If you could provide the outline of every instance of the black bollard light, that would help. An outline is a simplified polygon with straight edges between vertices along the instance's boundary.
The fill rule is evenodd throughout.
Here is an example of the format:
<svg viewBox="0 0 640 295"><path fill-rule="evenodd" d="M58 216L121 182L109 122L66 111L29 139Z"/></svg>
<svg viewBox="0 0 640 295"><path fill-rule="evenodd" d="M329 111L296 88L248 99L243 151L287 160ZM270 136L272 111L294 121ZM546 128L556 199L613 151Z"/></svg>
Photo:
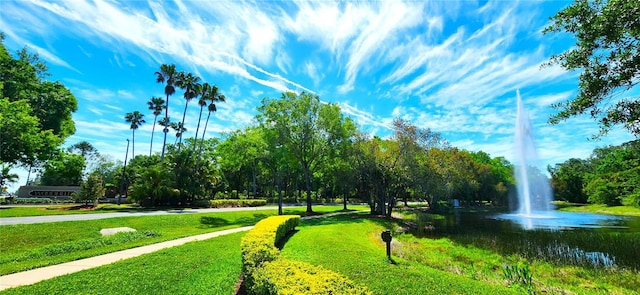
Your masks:
<svg viewBox="0 0 640 295"><path fill-rule="evenodd" d="M391 243L392 239L391 232L390 230L386 230L382 232L381 235L382 240L386 243L386 250L388 259L391 260Z"/></svg>

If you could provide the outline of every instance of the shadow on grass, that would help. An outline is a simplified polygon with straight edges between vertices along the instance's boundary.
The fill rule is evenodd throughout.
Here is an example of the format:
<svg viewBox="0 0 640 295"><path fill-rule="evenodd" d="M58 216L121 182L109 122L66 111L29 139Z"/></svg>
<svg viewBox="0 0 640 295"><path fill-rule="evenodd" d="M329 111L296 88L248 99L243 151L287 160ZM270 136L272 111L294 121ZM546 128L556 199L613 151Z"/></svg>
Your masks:
<svg viewBox="0 0 640 295"><path fill-rule="evenodd" d="M291 237L296 233L300 231L297 229L293 229L295 230L290 231L286 236L275 245L279 250L282 250Z"/></svg>
<svg viewBox="0 0 640 295"><path fill-rule="evenodd" d="M374 215L367 213L361 212L363 213L357 213L341 215L322 217L314 218L301 221L302 226L330 225L340 224L361 223L368 220L387 228L391 228L404 223L404 221L400 219L393 218L389 218L385 216L378 215Z"/></svg>
<svg viewBox="0 0 640 295"><path fill-rule="evenodd" d="M208 216L204 216L200 218L200 223L204 226L202 227L213 228L225 226L230 224L228 220L221 218Z"/></svg>
<svg viewBox="0 0 640 295"><path fill-rule="evenodd" d="M256 213L251 217L243 217L233 220L229 220L222 218L211 216L204 216L200 218L200 224L199 228L214 228L226 226L231 225L236 225L245 226L252 225L265 218L269 215L260 213Z"/></svg>

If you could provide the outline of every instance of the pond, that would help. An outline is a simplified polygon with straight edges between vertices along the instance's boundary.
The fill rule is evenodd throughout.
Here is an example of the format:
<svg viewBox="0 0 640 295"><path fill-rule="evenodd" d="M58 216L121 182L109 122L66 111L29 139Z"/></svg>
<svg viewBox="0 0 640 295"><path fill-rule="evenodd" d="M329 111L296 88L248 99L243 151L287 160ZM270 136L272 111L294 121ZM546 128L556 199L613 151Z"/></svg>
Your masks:
<svg viewBox="0 0 640 295"><path fill-rule="evenodd" d="M462 213L456 212L450 215L436 215L420 212L417 216L418 227L412 234L422 237L447 237L456 242L494 250L505 255L517 254L529 259L541 259L555 264L602 268L620 267L634 269L640 271L640 218L581 213L574 213L553 211L549 213L526 216L514 214Z"/></svg>

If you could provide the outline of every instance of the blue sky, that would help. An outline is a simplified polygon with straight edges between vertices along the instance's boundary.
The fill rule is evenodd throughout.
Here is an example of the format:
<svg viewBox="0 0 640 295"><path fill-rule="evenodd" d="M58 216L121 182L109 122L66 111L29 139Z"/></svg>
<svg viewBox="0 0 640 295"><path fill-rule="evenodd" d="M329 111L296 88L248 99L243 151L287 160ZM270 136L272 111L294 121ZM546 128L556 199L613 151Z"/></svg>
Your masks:
<svg viewBox="0 0 640 295"><path fill-rule="evenodd" d="M472 151L482 150L494 156L503 156L514 162L514 129L516 113L516 89L520 92L533 124L541 167L561 162L573 157L587 158L594 148L633 140L625 130L615 130L600 141L588 140L597 130L596 122L586 116L574 118L555 126L546 123L553 111L549 104L573 98L577 92L577 72L567 72L556 66L540 68L551 54L562 52L574 44L570 35L541 35L550 17L571 3L567 1L232 1L22 1L3 0L0 4L0 29L6 34L5 45L13 52L26 46L48 63L53 79L63 82L78 99L79 110L74 114L77 132L66 141L67 146L86 139L101 152L117 160L124 160L126 141L132 135L123 115L136 109L146 114L147 123L136 132L136 154L148 153L153 118L145 103L153 96L163 96L163 86L155 82L154 72L163 64L175 63L179 69L197 74L205 81L217 85L228 99L213 116L207 131L211 137L252 124L256 108L264 97L278 98L283 91L310 91L318 94L323 101L336 103L368 133L388 137L392 120L399 117L440 133L455 146ZM180 92L170 99L170 117L179 118L185 105ZM192 102L188 111L187 137L193 136L199 108ZM156 132L154 151L161 150L161 132ZM26 171L17 171L21 177L18 186L26 181Z"/></svg>

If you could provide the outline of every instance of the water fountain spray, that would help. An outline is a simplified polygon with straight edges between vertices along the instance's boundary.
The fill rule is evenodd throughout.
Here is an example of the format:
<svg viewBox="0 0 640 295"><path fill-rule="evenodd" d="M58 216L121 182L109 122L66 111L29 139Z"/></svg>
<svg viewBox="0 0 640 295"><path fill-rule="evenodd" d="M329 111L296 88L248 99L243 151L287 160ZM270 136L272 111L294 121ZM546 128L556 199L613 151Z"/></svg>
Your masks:
<svg viewBox="0 0 640 295"><path fill-rule="evenodd" d="M538 163L532 128L528 112L525 108L518 89L517 94L517 112L515 136L516 159L518 165L514 171L518 192L518 213L522 215L529 216L543 214L553 209L552 202L552 192L547 177L540 172L541 171L534 166Z"/></svg>

